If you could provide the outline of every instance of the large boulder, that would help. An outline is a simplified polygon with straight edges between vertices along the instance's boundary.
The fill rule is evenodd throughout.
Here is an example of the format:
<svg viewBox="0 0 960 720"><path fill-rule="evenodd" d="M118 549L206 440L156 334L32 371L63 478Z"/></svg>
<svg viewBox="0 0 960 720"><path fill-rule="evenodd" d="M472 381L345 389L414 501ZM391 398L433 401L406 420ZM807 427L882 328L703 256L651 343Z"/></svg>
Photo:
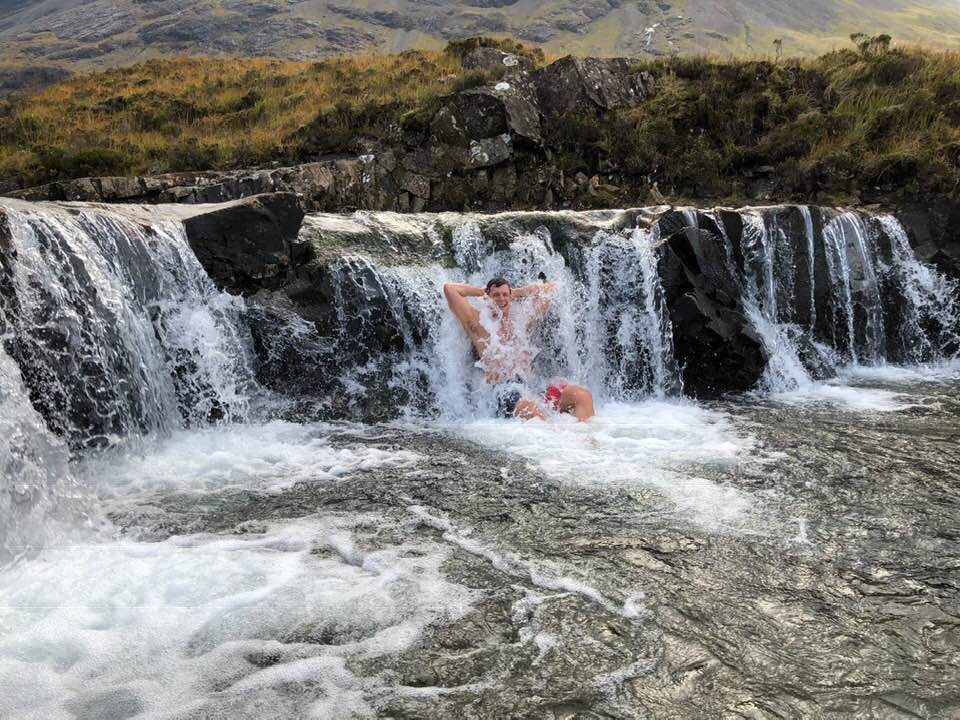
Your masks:
<svg viewBox="0 0 960 720"><path fill-rule="evenodd" d="M625 59L580 58L567 56L531 74L531 81L536 89L541 112L545 115L556 115L594 111L604 111L636 105L654 92L654 79L649 73L637 70Z"/></svg>
<svg viewBox="0 0 960 720"><path fill-rule="evenodd" d="M450 98L434 117L431 127L434 142L468 148L472 142L507 134L522 138L534 144L541 144L542 138L539 111L534 99L518 84L505 81L493 87L475 88L458 93Z"/></svg>
<svg viewBox="0 0 960 720"><path fill-rule="evenodd" d="M753 388L760 379L766 366L766 359L761 345L742 309L739 284L731 272L718 234L682 222L682 215L677 213L660 221L666 241L662 253L660 270L667 296L667 305L673 329L675 356L682 373L683 386L686 393L699 398L715 398L729 392L741 392Z"/></svg>
<svg viewBox="0 0 960 720"><path fill-rule="evenodd" d="M291 268L302 259L300 255L305 248L296 241L304 215L296 196L291 193L273 193L246 198L210 208L196 205L197 211L184 217L183 221L190 244L198 259L212 279L220 286L239 292L248 292L280 284Z"/></svg>
<svg viewBox="0 0 960 720"><path fill-rule="evenodd" d="M478 47L463 56L462 64L465 69L480 69L491 70L503 67L506 75L532 70L532 62L529 58L511 53L507 53L493 47Z"/></svg>

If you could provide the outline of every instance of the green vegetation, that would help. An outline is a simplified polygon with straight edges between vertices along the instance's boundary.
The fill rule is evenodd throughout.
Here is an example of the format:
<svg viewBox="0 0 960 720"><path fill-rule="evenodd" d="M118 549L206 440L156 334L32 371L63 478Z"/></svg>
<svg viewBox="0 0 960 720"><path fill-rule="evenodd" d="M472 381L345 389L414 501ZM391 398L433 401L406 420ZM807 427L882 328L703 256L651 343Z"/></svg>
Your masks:
<svg viewBox="0 0 960 720"><path fill-rule="evenodd" d="M836 51L812 60L763 61L681 57L638 63L635 67L656 77L657 95L635 108L611 113L545 118L544 133L554 161L568 174L615 174L622 185L645 188L656 182L664 193L683 196L738 196L745 176L775 174L787 195L848 197L877 189L905 189L912 192L950 192L960 184L960 53L889 48L889 38L853 37L858 49ZM233 168L277 162L290 163L328 153L359 153L370 140L391 144L424 142L434 110L447 94L496 80L496 73L463 69L462 57L480 43L522 53L540 65L545 58L508 40L475 39L451 44L445 51L410 51L398 55L335 59L314 64L268 60L181 59L157 61L74 79L0 104L0 177L15 177L23 185L81 176Z"/></svg>
<svg viewBox="0 0 960 720"><path fill-rule="evenodd" d="M887 50L883 42L860 39L860 51L842 50L811 61L772 62L719 60L702 57L681 57L637 65L657 77L658 95L635 109L594 118L555 118L547 124L550 144L559 150L560 161L567 172L589 172L603 162L658 184L662 191L689 196L734 196L744 175L760 170L776 176L788 195L801 198L823 193L842 199L866 191L902 188L912 192L948 192L960 184L960 53L929 52L917 49Z"/></svg>

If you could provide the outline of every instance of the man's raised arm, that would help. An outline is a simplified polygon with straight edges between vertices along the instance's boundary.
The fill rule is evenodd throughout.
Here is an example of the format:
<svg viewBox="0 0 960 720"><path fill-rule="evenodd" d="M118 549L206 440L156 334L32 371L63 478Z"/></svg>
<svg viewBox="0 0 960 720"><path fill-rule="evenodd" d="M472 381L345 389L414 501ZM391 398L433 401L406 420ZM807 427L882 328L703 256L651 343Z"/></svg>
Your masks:
<svg viewBox="0 0 960 720"><path fill-rule="evenodd" d="M457 294L461 297L481 297L485 295L485 291L481 288L462 283L445 283L443 287L445 295L449 302L450 294L453 293Z"/></svg>
<svg viewBox="0 0 960 720"><path fill-rule="evenodd" d="M469 297L481 297L485 294L483 289L466 284L458 283L445 283L443 287L444 295L451 310L466 328L479 312L465 299Z"/></svg>
<svg viewBox="0 0 960 720"><path fill-rule="evenodd" d="M534 299L535 317L543 317L550 310L552 298L557 285L553 282L538 282L513 290L514 297L529 297Z"/></svg>
<svg viewBox="0 0 960 720"><path fill-rule="evenodd" d="M534 296L547 296L553 293L556 286L555 282L537 282L522 287L513 289L512 293L514 298L518 298Z"/></svg>

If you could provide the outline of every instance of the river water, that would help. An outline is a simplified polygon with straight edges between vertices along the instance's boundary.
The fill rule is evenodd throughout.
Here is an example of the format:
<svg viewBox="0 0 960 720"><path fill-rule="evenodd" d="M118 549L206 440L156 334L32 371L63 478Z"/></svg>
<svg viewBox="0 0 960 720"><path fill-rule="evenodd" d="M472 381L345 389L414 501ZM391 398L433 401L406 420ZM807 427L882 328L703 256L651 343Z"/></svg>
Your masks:
<svg viewBox="0 0 960 720"><path fill-rule="evenodd" d="M52 298L71 297L67 270L51 276L39 269L51 242L24 229L4 332L18 335L0 356L0 456L4 562L0 577L0 718L400 718L779 717L948 718L960 715L960 455L960 364L947 353L923 363L893 365L878 357L880 324L864 313L865 331L846 332L832 379L815 380L797 364L789 326L795 319L778 315L759 274L744 279L763 343L783 349L753 393L700 402L681 397L646 231L602 238L579 280L529 238L498 258L467 223L459 240L459 269L380 269L389 296L409 308L448 278L480 278L530 253L560 281L561 305L575 321L553 326L549 356L563 360L542 372L576 377L598 390L598 417L582 425L563 415L529 423L491 418L464 340L435 303L418 315L434 325L430 340L394 363L393 383L414 397L425 373L434 405L426 414L415 401L400 417L376 424L308 419L284 411L287 401L257 387L241 307L212 288L173 225L147 232L118 220L57 218L56 238L93 243L76 256L99 268L99 311L42 315ZM915 318L953 310L932 301L942 281L920 276L926 267L912 264ZM50 367L58 392L31 395L20 364L26 345L36 366ZM608 257L631 258L628 293L598 292ZM64 371L62 339L80 336L79 348L116 347ZM582 345L583 333L610 326L625 352L606 354ZM51 409L96 419L94 431L44 420ZM150 273L131 274L139 249L165 249ZM102 251L119 226L134 252ZM75 380L84 373L112 380L101 387ZM771 249L760 228L747 241ZM142 352L143 362L130 366L126 353Z"/></svg>

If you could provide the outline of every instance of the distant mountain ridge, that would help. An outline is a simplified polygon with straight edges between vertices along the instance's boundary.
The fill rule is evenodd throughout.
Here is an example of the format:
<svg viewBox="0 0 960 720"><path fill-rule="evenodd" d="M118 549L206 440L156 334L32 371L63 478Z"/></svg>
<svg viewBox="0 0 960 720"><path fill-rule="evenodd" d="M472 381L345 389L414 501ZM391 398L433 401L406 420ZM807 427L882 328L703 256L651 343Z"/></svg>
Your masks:
<svg viewBox="0 0 960 720"><path fill-rule="evenodd" d="M647 57L708 52L724 55L774 55L773 40L781 40L785 56L812 55L845 45L851 32L888 33L898 41L934 47L956 47L960 31L960 4L955 0L807 0L800 2L769 0L449 0L200 0L187 4L177 0L0 0L0 64L89 68L121 65L153 57L185 54L267 56L306 59L341 53L393 52L416 47L437 48L449 40L474 35L509 35L523 41L540 44L549 52L564 54Z"/></svg>

